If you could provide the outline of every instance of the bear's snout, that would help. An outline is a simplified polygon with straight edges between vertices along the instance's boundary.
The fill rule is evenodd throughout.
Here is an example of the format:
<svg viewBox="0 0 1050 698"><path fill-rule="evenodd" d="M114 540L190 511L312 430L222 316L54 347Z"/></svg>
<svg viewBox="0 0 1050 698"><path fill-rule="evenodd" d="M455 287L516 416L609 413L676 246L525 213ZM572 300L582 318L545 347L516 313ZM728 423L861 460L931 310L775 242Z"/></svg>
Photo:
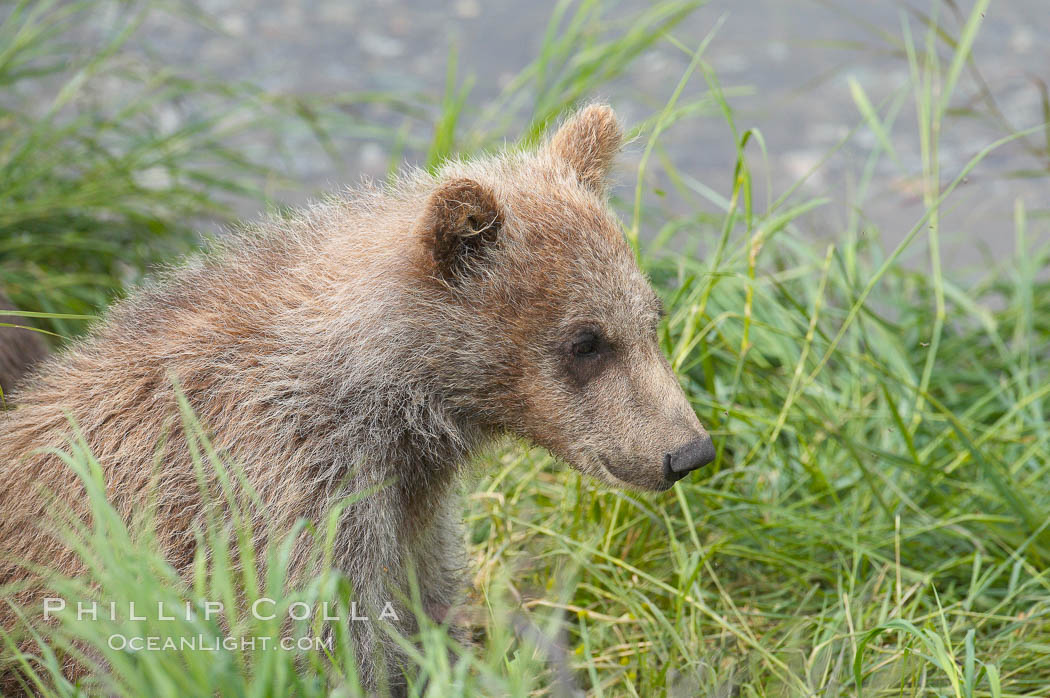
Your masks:
<svg viewBox="0 0 1050 698"><path fill-rule="evenodd" d="M690 473L707 465L714 461L716 454L715 447L710 436L705 431L701 436L689 442L675 450L665 454L663 464L665 478L671 482L677 482Z"/></svg>

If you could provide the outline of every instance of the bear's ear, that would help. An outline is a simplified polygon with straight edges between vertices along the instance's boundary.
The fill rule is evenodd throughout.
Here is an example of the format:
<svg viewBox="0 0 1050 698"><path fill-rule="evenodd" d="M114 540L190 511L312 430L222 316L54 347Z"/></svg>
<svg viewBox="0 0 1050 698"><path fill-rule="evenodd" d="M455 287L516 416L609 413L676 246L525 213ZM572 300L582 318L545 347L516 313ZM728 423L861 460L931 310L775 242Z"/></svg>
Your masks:
<svg viewBox="0 0 1050 698"><path fill-rule="evenodd" d="M504 219L501 208L493 192L476 181L466 178L457 178L442 183L428 197L424 213L418 225L421 239L439 276L452 282L470 273L489 247L497 241Z"/></svg>
<svg viewBox="0 0 1050 698"><path fill-rule="evenodd" d="M566 162L576 173L581 183L597 193L604 192L605 180L614 158L622 144L622 131L613 110L608 105L592 104L565 122L552 138L549 147L554 156Z"/></svg>

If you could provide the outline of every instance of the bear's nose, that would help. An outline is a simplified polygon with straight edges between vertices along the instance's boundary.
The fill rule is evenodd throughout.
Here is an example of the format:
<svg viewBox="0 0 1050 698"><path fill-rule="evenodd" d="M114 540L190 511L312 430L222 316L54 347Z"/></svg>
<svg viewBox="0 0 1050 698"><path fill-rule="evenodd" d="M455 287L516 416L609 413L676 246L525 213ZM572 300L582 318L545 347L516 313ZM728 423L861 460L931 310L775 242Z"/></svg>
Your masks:
<svg viewBox="0 0 1050 698"><path fill-rule="evenodd" d="M706 433L671 452L664 455L664 475L666 479L674 482L681 479L691 472L709 464L715 459L716 453L711 437Z"/></svg>

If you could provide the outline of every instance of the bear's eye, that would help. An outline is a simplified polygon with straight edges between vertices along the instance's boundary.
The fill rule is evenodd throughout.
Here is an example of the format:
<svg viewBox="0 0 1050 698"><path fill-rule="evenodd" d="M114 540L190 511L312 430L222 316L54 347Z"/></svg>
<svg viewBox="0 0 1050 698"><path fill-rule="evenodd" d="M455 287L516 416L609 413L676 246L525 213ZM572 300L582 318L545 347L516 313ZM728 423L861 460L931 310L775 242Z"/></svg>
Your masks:
<svg viewBox="0 0 1050 698"><path fill-rule="evenodd" d="M567 377L575 387L580 388L599 376L608 365L614 354L613 347L600 331L592 326L587 326L572 332L559 347L559 353L562 358L562 365Z"/></svg>
<svg viewBox="0 0 1050 698"><path fill-rule="evenodd" d="M579 337L572 345L572 353L575 358L589 358L598 355L598 337L591 333L587 333Z"/></svg>

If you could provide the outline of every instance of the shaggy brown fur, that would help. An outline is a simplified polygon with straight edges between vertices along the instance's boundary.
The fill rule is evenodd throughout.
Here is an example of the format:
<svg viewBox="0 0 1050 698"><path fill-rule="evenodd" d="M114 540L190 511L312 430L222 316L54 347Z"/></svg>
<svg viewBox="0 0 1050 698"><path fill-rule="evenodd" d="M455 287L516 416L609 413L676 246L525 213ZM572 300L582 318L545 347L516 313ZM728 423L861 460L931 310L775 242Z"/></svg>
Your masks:
<svg viewBox="0 0 1050 698"><path fill-rule="evenodd" d="M222 248L188 262L115 306L91 335L51 362L19 396L17 408L0 419L0 544L9 562L0 561L0 583L27 575L12 559L28 559L71 574L83 567L49 530L49 504L38 488L43 484L70 508L81 506L83 488L70 470L39 447L64 447L72 415L104 468L112 504L130 520L155 485L160 539L176 567L186 568L205 517L187 444L181 436L172 378L176 381L220 450L242 465L265 506L261 537L287 532L298 518L317 521L332 504L349 493L378 489L345 510L336 539L336 561L353 582L359 607L377 609L406 589L409 568L418 576L425 607L439 620L460 596L464 564L456 488L464 463L493 438L509 432L544 446L579 469L613 484L649 489L669 488L664 462L677 446L706 437L656 342L659 303L604 201L604 177L622 139L614 114L605 106L591 106L571 120L540 150L448 164L435 176L415 171L387 191L373 188L315 206L293 220L274 221L232 237ZM366 685L400 681L403 652L367 623L351 623ZM414 631L410 613L399 611L405 633ZM305 574L305 543L293 564ZM0 623L13 620L0 608Z"/></svg>
<svg viewBox="0 0 1050 698"><path fill-rule="evenodd" d="M48 348L39 332L23 328L30 323L26 318L0 314L0 322L24 327L0 326L0 389L7 400L15 386L29 370L47 356ZM15 306L0 292L0 310L16 310Z"/></svg>

